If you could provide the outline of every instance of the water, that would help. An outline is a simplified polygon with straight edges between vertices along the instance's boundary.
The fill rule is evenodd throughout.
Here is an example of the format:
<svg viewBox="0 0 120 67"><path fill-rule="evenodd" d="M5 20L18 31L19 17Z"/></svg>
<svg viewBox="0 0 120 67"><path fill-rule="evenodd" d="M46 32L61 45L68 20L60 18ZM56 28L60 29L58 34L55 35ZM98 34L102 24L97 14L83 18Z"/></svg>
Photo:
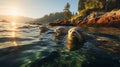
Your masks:
<svg viewBox="0 0 120 67"><path fill-rule="evenodd" d="M33 28L28 28L30 29L26 28L22 29L23 26L27 26L29 25L21 24L16 24L14 25L10 23L0 23L0 48L4 48L12 46L15 46L16 43L16 47L17 46L30 43L38 38L35 38L39 35L36 28L35 29L33 25ZM32 35L35 34L37 35Z"/></svg>
<svg viewBox="0 0 120 67"><path fill-rule="evenodd" d="M62 41L61 39L61 43L56 43L58 42L54 41L54 33L48 33L51 32L57 27L50 27L48 28L52 30L47 31L47 33L40 34L38 29L38 25L31 25L23 23L17 23L15 24L14 22L8 23L2 23L1 21L0 26L0 67L39 67L78 67L109 67L120 67L120 34L119 29L115 34L111 33L107 34L105 30L105 34L101 33L99 28L99 33L92 32L95 31L97 31L92 29L86 31L86 28L83 28L86 32L91 33L95 36L96 36L101 39L102 39L104 40L99 42L95 42L93 43L98 45L96 46L95 46L91 43L87 42L83 48L75 51L69 52L67 52L65 47L66 43L64 41L67 39L65 38L64 37ZM105 40L104 39L107 38L111 41L103 41ZM106 37L104 38L101 37ZM103 33L103 30L102 31Z"/></svg>

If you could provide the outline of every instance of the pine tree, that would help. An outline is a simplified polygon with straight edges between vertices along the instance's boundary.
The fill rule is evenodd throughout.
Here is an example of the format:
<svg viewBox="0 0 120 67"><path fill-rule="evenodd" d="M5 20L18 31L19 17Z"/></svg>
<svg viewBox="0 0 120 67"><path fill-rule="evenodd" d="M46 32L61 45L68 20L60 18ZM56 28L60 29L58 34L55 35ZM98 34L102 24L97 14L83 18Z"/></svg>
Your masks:
<svg viewBox="0 0 120 67"><path fill-rule="evenodd" d="M68 2L65 6L64 11L64 20L68 20L71 19L72 15L71 11L69 10L70 8L70 4Z"/></svg>

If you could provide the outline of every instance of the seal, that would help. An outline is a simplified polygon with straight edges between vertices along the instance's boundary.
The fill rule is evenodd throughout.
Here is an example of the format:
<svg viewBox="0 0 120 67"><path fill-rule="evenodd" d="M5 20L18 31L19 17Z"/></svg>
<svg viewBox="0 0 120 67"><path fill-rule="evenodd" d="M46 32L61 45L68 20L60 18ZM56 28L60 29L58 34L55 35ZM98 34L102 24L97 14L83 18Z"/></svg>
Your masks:
<svg viewBox="0 0 120 67"><path fill-rule="evenodd" d="M50 30L45 26L39 26L39 30L40 34L43 33L44 33L48 30Z"/></svg>
<svg viewBox="0 0 120 67"><path fill-rule="evenodd" d="M66 27L60 26L58 27L53 31L56 33L56 36L65 35L69 32L67 32L68 30Z"/></svg>
<svg viewBox="0 0 120 67"><path fill-rule="evenodd" d="M79 49L83 46L85 41L83 32L82 32L81 28L77 27L72 27L74 28L69 29L67 39L67 45L66 46L69 51L71 51Z"/></svg>
<svg viewBox="0 0 120 67"><path fill-rule="evenodd" d="M66 27L60 26L54 29L55 34L54 39L56 43L56 44L60 44L64 42L63 41L66 34L67 36L68 30L68 28Z"/></svg>

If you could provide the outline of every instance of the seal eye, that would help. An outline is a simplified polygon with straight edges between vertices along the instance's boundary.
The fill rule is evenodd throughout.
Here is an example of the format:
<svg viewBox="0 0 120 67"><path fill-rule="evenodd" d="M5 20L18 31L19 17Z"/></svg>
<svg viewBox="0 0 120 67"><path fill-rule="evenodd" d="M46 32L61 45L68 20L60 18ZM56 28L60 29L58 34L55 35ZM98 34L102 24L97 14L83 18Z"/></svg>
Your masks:
<svg viewBox="0 0 120 67"><path fill-rule="evenodd" d="M68 33L72 32L72 30L69 30Z"/></svg>
<svg viewBox="0 0 120 67"><path fill-rule="evenodd" d="M81 31L77 29L76 31L78 32L82 32Z"/></svg>

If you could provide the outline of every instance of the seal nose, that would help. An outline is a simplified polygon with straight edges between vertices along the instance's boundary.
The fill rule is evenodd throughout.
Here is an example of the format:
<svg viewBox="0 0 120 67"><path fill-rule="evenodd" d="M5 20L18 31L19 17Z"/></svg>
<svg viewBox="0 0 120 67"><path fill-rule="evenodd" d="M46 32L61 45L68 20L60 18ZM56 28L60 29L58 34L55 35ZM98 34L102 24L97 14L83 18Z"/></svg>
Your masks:
<svg viewBox="0 0 120 67"><path fill-rule="evenodd" d="M72 34L75 34L77 32L73 31Z"/></svg>
<svg viewBox="0 0 120 67"><path fill-rule="evenodd" d="M73 30L72 35L75 36L76 34L75 30L74 32Z"/></svg>

